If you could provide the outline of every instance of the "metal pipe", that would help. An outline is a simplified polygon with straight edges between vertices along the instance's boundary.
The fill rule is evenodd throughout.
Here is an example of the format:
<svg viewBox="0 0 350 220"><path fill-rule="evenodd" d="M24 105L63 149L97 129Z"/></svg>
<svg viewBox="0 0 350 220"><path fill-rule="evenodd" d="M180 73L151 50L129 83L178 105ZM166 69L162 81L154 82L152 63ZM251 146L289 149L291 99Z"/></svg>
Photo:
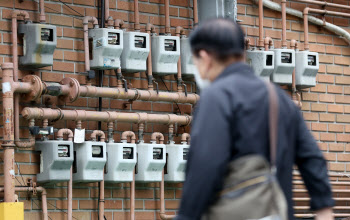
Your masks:
<svg viewBox="0 0 350 220"><path fill-rule="evenodd" d="M169 130L169 133L168 137L169 143L173 142L174 136L174 124L170 124L169 127L168 132Z"/></svg>
<svg viewBox="0 0 350 220"><path fill-rule="evenodd" d="M67 198L68 196L67 203L68 210L67 213L68 217L67 218L68 220L72 220L73 216L73 209L72 211L73 207L71 206L73 206L72 202L73 194L73 166L71 166L70 171L70 180L68 182L68 186L67 195L68 193Z"/></svg>
<svg viewBox="0 0 350 220"><path fill-rule="evenodd" d="M99 138L100 136L100 142L104 142L105 140L105 133L103 131L99 130L95 130L91 133L91 137L90 135L92 141L96 141L98 136Z"/></svg>
<svg viewBox="0 0 350 220"><path fill-rule="evenodd" d="M43 220L48 220L47 203L47 193L45 188L41 187L34 187L36 188L30 187L16 187L14 188L16 192L26 192L36 190L37 192L41 192L42 200L42 206L43 216ZM7 191L3 188L5 187L0 187L0 192Z"/></svg>
<svg viewBox="0 0 350 220"><path fill-rule="evenodd" d="M198 25L198 7L197 0L193 0L193 12L194 22L194 26Z"/></svg>
<svg viewBox="0 0 350 220"><path fill-rule="evenodd" d="M40 0L40 15L39 17L40 23L44 23L46 22L45 11L44 4L44 0Z"/></svg>
<svg viewBox="0 0 350 220"><path fill-rule="evenodd" d="M159 144L164 144L164 135L162 133L158 132L153 132L155 133L152 133L151 137L151 141L153 142L157 142L155 141L159 140Z"/></svg>
<svg viewBox="0 0 350 220"><path fill-rule="evenodd" d="M264 29L263 13L263 0L259 0L258 7L259 5L259 37L258 46L261 50L264 46L264 39L263 34L264 36L264 31L263 27Z"/></svg>
<svg viewBox="0 0 350 220"><path fill-rule="evenodd" d="M318 5L323 6L333 7L337 8L346 9L350 10L350 6L339 4L332 3L320 1L308 0L293 0L295 1L305 3Z"/></svg>
<svg viewBox="0 0 350 220"><path fill-rule="evenodd" d="M245 38L245 42L246 50L249 50L250 48L250 39L249 38Z"/></svg>
<svg viewBox="0 0 350 220"><path fill-rule="evenodd" d="M123 141L127 141L128 137L130 137L131 141L131 143L135 143L136 141L136 136L134 132L130 131L124 131L121 136L121 140Z"/></svg>
<svg viewBox="0 0 350 220"><path fill-rule="evenodd" d="M138 0L134 0L134 20L135 18L134 29L136 31L140 31L140 27L139 14L139 9Z"/></svg>
<svg viewBox="0 0 350 220"><path fill-rule="evenodd" d="M346 13L338 12L334 11L324 10L319 9L309 8L308 12L311 13L324 14L338 16L348 17L349 19L350 15L350 14Z"/></svg>
<svg viewBox="0 0 350 220"><path fill-rule="evenodd" d="M165 33L169 35L171 34L170 27L170 9L169 0L164 0L165 2Z"/></svg>
<svg viewBox="0 0 350 220"><path fill-rule="evenodd" d="M270 48L271 46L272 48L273 42L272 38L268 37L266 37L264 41L265 49L265 51L268 51Z"/></svg>
<svg viewBox="0 0 350 220"><path fill-rule="evenodd" d="M151 91L153 90L153 84L152 61L152 45L151 47L152 42L152 38L151 33L154 33L155 31L155 26L152 24L148 23L146 26L146 32L150 35L149 44L150 51L149 52L147 60L147 68L148 86L148 90Z"/></svg>
<svg viewBox="0 0 350 220"><path fill-rule="evenodd" d="M162 181L160 183L160 218L164 220L171 219L175 218L177 216L173 215L169 215L165 214L165 194L164 196L165 192L164 187L165 189L164 184L164 169L162 172Z"/></svg>
<svg viewBox="0 0 350 220"><path fill-rule="evenodd" d="M286 0L281 0L281 4L282 12L281 10L282 16L282 48L287 48L286 33Z"/></svg>
<svg viewBox="0 0 350 220"><path fill-rule="evenodd" d="M182 87L182 77L181 60L181 56L179 56L179 59L177 63L177 67L178 71L177 76L177 91L179 92L183 92ZM182 34L183 36L184 34L184 28L179 26L177 27L176 28L176 36L180 38Z"/></svg>
<svg viewBox="0 0 350 220"><path fill-rule="evenodd" d="M181 137L181 141L182 143L186 143L187 141L187 144L190 144L191 137L190 136L188 133L183 133Z"/></svg>
<svg viewBox="0 0 350 220"><path fill-rule="evenodd" d="M59 140L63 140L63 136L66 135L68 135L68 141L73 141L73 139L74 135L72 130L65 128L61 129L57 132L57 139Z"/></svg>
<svg viewBox="0 0 350 220"><path fill-rule="evenodd" d="M35 108L25 107L22 112L23 117L28 120L31 119L35 119L66 120L71 120L76 121L80 120L89 121L106 121L104 122L112 121L125 122L140 123L149 122L147 123L169 124L188 125L191 123L192 117L187 115L163 114L132 113L122 112L100 112L96 111L74 110L65 110L46 108Z"/></svg>
<svg viewBox="0 0 350 220"><path fill-rule="evenodd" d="M108 121L108 129L107 127L108 133L108 141L109 143L113 143L114 142L113 135L113 130L114 124L111 120L109 123Z"/></svg>
<svg viewBox="0 0 350 220"><path fill-rule="evenodd" d="M309 9L311 8L307 7L306 7L303 12L304 20L304 50L309 50L309 46L308 33L308 17Z"/></svg>
<svg viewBox="0 0 350 220"><path fill-rule="evenodd" d="M115 19L114 22L114 28L117 29L123 29L124 25L124 21L121 19Z"/></svg>

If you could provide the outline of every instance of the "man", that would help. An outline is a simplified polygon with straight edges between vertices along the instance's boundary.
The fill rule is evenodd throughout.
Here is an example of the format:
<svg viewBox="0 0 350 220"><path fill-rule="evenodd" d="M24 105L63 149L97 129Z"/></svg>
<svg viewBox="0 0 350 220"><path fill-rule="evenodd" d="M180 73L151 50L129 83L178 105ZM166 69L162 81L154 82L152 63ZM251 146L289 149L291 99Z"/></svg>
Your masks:
<svg viewBox="0 0 350 220"><path fill-rule="evenodd" d="M269 160L268 97L267 85L254 74L252 69L244 62L244 34L240 26L232 21L224 19L215 19L203 23L189 36L195 64L199 70L198 85L202 87L209 86L208 88L203 88L200 100L195 112L192 128L192 138L181 204L177 220L199 220L211 204L215 203L216 196L220 191L230 161L249 154L260 154ZM288 203L288 212L289 220L293 219L292 185L292 173L294 163L298 166L311 198L311 209L316 210L317 219L332 219L332 207L334 203L328 176L326 162L314 139L306 126L300 111L283 90L277 89L279 105L279 110L277 158L277 177ZM234 220L234 212L231 217Z"/></svg>

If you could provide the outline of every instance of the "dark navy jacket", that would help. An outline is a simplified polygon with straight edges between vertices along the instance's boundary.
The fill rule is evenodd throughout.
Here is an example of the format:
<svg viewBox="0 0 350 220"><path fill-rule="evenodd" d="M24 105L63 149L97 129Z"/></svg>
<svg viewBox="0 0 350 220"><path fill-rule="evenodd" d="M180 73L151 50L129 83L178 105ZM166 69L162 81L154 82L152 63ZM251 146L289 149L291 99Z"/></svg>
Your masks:
<svg viewBox="0 0 350 220"><path fill-rule="evenodd" d="M268 108L268 96L266 84L254 74L253 70L247 65L243 63L236 63L226 68L212 84L202 92L200 100L195 111L191 135L191 143L183 192L179 213L176 220L198 220L211 203L215 200L215 196L222 186L229 162L239 157L250 154L259 154L265 156L269 161ZM289 213L289 219L293 219L292 184L292 173L294 163L298 166L311 198L311 209L315 210L334 206L331 189L327 172L327 164L313 137L307 127L300 111L284 91L276 87L278 92L279 102L279 109L277 167L277 176L280 184L288 201Z"/></svg>

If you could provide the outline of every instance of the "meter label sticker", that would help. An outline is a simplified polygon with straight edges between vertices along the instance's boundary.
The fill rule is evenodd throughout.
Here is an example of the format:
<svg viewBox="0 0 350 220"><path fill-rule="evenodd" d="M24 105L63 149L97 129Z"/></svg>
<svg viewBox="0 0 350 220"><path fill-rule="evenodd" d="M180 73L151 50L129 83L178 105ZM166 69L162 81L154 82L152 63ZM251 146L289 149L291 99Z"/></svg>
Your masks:
<svg viewBox="0 0 350 220"><path fill-rule="evenodd" d="M75 129L74 134L74 143L83 143L85 140L85 129Z"/></svg>
<svg viewBox="0 0 350 220"><path fill-rule="evenodd" d="M94 41L95 48L98 48L103 46L104 44L104 38L100 38L95 40Z"/></svg>
<svg viewBox="0 0 350 220"><path fill-rule="evenodd" d="M4 82L6 83L2 83L2 89L3 93L10 92L11 90L11 86L10 82Z"/></svg>

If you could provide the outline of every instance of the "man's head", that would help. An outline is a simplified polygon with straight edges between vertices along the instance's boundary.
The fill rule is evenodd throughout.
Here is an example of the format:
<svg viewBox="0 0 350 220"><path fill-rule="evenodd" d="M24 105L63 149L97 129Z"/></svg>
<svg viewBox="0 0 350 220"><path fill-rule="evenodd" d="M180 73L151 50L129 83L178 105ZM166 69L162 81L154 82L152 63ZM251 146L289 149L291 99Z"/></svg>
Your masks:
<svg viewBox="0 0 350 220"><path fill-rule="evenodd" d="M190 36L190 41L194 62L202 78L207 80L212 81L229 65L236 62L240 62L244 60L244 33L240 26L232 20L220 18L218 19L213 19L205 22L198 26Z"/></svg>

